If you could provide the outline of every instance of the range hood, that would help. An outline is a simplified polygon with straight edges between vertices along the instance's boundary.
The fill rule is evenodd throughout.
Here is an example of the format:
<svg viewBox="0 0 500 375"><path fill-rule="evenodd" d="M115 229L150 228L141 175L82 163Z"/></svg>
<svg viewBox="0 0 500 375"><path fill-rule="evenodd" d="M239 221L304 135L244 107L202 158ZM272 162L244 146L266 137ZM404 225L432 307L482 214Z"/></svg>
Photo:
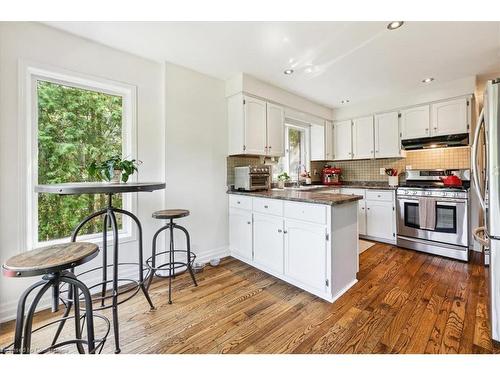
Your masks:
<svg viewBox="0 0 500 375"><path fill-rule="evenodd" d="M464 133L462 134L458 134L442 136L429 137L413 139L403 140L401 142L402 149L407 150L411 150L428 149L448 147L469 146L469 133Z"/></svg>

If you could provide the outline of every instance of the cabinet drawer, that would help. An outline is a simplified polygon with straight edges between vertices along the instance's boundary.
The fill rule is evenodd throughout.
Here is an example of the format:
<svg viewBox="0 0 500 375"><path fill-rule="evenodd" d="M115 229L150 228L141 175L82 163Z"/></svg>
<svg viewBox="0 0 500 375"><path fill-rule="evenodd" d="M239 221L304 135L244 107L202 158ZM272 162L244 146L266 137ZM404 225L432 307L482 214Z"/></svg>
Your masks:
<svg viewBox="0 0 500 375"><path fill-rule="evenodd" d="M283 215L283 201L275 199L257 198L253 198L253 211L257 212L281 216Z"/></svg>
<svg viewBox="0 0 500 375"><path fill-rule="evenodd" d="M365 191L364 189L350 188L342 188L341 190L341 194L352 195L359 195L363 197L364 199L365 195Z"/></svg>
<svg viewBox="0 0 500 375"><path fill-rule="evenodd" d="M287 218L317 223L320 224L326 224L327 207L323 205L308 204L296 202L285 202L284 207L284 216Z"/></svg>
<svg viewBox="0 0 500 375"><path fill-rule="evenodd" d="M381 201L392 202L393 200L393 193L392 191L372 190L367 190L366 193L366 199L369 200Z"/></svg>
<svg viewBox="0 0 500 375"><path fill-rule="evenodd" d="M232 207L249 210L253 209L252 208L252 198L247 196L237 195L229 195L229 206Z"/></svg>

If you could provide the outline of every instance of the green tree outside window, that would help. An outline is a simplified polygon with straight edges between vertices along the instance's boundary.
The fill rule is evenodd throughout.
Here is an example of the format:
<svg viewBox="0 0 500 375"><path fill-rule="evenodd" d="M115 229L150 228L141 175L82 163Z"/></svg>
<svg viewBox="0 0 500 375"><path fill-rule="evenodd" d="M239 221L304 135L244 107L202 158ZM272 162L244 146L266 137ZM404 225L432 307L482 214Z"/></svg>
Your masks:
<svg viewBox="0 0 500 375"><path fill-rule="evenodd" d="M122 153L122 97L40 80L37 84L38 114L38 184L92 181L86 169L89 163L94 160L105 160ZM84 217L106 206L106 195L89 195L61 196L50 194L38 194L38 238L39 242L67 237ZM82 235L102 232L102 219L94 219L81 230ZM115 207L122 207L122 197L115 194L114 203ZM123 227L121 215L117 215L119 227Z"/></svg>

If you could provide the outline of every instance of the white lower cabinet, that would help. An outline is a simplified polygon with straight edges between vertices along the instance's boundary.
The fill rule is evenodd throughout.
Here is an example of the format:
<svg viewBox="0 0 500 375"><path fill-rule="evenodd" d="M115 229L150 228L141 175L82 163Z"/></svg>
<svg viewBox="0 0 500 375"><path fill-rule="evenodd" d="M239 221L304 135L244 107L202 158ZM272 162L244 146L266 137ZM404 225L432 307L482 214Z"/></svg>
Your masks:
<svg viewBox="0 0 500 375"><path fill-rule="evenodd" d="M395 233L396 218L394 209L395 205L395 198L394 191L388 190L365 189L351 188L341 188L341 194L358 195L366 198L358 201L358 232L361 237L366 237L384 242L395 243L396 238Z"/></svg>
<svg viewBox="0 0 500 375"><path fill-rule="evenodd" d="M366 200L366 207L367 214L366 221L366 235L372 237L389 240L395 240L394 225L393 226L394 218L394 212L393 208L394 206L392 202L380 201L372 201Z"/></svg>
<svg viewBox="0 0 500 375"><path fill-rule="evenodd" d="M230 249L231 255L249 264L285 281L331 302L337 299L355 283L358 258L357 233L357 205L353 202L336 206L258 198L239 197L236 199L230 196L229 203ZM243 205L249 209L237 208Z"/></svg>
<svg viewBox="0 0 500 375"><path fill-rule="evenodd" d="M284 240L283 235L283 218L277 216L255 213L253 215L253 236L254 262L268 270L279 273L283 273L283 244Z"/></svg>
<svg viewBox="0 0 500 375"><path fill-rule="evenodd" d="M327 247L327 242L326 237L327 233L325 225L309 224L294 220L285 219L284 262L285 260L284 274L302 284L318 290L325 290L327 285L326 269Z"/></svg>
<svg viewBox="0 0 500 375"><path fill-rule="evenodd" d="M252 212L248 210L236 208L230 208L229 213L229 239L231 246L231 251L240 257L249 260L253 258L252 251Z"/></svg>

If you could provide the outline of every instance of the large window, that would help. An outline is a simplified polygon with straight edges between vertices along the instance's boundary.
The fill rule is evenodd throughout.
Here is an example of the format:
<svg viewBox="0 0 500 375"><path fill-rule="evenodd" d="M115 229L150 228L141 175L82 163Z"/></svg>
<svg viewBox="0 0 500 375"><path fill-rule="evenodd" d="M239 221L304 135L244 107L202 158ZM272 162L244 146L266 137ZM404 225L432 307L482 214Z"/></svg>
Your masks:
<svg viewBox="0 0 500 375"><path fill-rule="evenodd" d="M32 201L28 211L28 230L32 246L37 246L42 243L66 240L80 221L86 216L106 206L106 195L80 195L60 196L52 194L34 194L34 185L39 184L92 181L87 171L90 161L104 161L116 155L134 157L131 136L131 95L129 90L85 79L66 77L62 80L59 74L46 74L29 74L31 111L30 122L30 148L29 152L31 163L28 195L32 195ZM91 221L82 228L81 236L87 240L101 237L103 222L99 218ZM131 210L132 200L126 196L114 195L114 205ZM121 236L131 236L131 228L127 219L117 215Z"/></svg>
<svg viewBox="0 0 500 375"><path fill-rule="evenodd" d="M309 141L310 131L308 123L303 125L286 123L285 126L285 157L281 158L278 173L283 172L287 172L294 182L296 181L299 168L301 173L309 169L310 160L309 153Z"/></svg>

